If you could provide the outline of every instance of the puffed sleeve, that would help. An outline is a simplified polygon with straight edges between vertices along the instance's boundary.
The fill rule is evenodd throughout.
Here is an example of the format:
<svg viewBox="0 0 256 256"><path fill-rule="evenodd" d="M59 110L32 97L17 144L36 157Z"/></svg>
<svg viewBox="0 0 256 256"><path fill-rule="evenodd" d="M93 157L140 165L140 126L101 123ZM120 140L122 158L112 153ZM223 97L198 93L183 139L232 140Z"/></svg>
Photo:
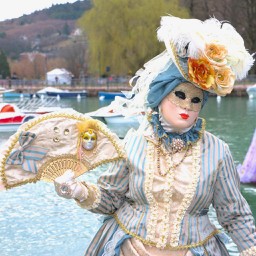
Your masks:
<svg viewBox="0 0 256 256"><path fill-rule="evenodd" d="M84 183L88 190L88 196L86 200L82 202L77 202L81 207L96 213L107 214L111 214L115 212L123 203L125 198L125 194L128 189L128 181L129 179L128 170L125 159L119 160L110 164L108 170L101 175L98 180L97 185L86 183Z"/></svg>
<svg viewBox="0 0 256 256"><path fill-rule="evenodd" d="M222 226L227 231L234 242L237 246L242 256L256 256L256 237L255 224L253 216L249 206L247 202L240 192L240 181L238 173L236 169L228 146L225 143L225 154L219 170L214 191L213 201L213 205L216 211L217 217L219 222Z"/></svg>

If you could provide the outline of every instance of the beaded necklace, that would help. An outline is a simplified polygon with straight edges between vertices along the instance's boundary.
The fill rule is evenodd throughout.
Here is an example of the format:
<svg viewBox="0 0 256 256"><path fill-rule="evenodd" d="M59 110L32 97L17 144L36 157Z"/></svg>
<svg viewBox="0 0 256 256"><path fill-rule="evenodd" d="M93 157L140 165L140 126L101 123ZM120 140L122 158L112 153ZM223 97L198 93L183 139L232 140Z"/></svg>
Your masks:
<svg viewBox="0 0 256 256"><path fill-rule="evenodd" d="M175 170L184 160L188 155L188 154L190 147L191 146L186 146L185 152L182 158L179 162L175 163L174 163L173 159L173 155L178 152L181 152L181 150L180 150L173 152L169 153L169 154L165 152L161 152L161 140L159 139L157 146L157 168L158 172L161 176L165 176L170 172L173 170ZM162 154L164 156L168 155L169 156L169 160L165 162L167 162L167 170L164 170L160 168L160 155Z"/></svg>

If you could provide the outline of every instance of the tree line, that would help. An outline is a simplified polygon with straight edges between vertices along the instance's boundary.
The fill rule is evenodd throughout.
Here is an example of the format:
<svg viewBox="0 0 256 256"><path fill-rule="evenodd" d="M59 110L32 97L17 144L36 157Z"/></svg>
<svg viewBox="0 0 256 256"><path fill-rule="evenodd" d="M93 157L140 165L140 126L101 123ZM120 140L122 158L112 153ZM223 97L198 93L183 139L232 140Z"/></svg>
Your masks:
<svg viewBox="0 0 256 256"><path fill-rule="evenodd" d="M225 20L230 22L244 38L246 48L252 53L256 48L256 1L250 0L179 0L110 0L106 1L102 0L94 0L92 9L86 12L79 20L79 25L87 36L89 49L89 56L88 63L90 71L95 74L101 74L106 73L107 68L116 74L128 74L133 73L138 69L148 60L159 53L163 47L156 39L156 30L159 25L160 17L169 14L183 18L197 18L203 20L211 17L215 17L220 20ZM250 73L256 73L255 66Z"/></svg>
<svg viewBox="0 0 256 256"><path fill-rule="evenodd" d="M248 0L158 0L92 0L90 9L85 11L81 17L77 21L77 27L83 31L83 34L71 39L69 43L56 49L55 54L50 56L47 52L40 51L33 54L23 55L19 61L15 60L9 60L11 73L17 73L24 77L28 78L42 79L46 72L57 67L62 67L71 71L76 78L86 75L100 76L119 75L133 75L148 60L160 53L164 48L163 43L159 43L156 36L156 31L159 26L161 16L169 14L183 18L196 18L204 20L210 17L215 17L220 20L225 20L230 22L244 38L246 48L252 53L256 50L256 1ZM8 75L8 71L1 71L5 65L0 66L0 74L3 78ZM256 74L255 64L250 73ZM6 57L2 51L0 59Z"/></svg>

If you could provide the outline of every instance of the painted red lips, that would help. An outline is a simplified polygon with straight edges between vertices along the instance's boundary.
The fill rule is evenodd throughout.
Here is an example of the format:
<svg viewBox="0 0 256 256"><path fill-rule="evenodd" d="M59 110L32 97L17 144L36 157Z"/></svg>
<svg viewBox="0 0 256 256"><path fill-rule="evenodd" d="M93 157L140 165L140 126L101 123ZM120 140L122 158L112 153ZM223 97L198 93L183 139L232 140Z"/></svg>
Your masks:
<svg viewBox="0 0 256 256"><path fill-rule="evenodd" d="M181 113L180 115L182 119L186 119L185 120L189 118L189 115L184 113Z"/></svg>

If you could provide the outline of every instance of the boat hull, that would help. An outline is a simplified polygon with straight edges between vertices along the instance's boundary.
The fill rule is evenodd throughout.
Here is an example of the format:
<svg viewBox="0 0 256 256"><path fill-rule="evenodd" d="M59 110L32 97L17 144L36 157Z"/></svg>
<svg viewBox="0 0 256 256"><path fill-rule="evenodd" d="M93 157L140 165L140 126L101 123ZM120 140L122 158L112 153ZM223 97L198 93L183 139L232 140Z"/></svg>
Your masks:
<svg viewBox="0 0 256 256"><path fill-rule="evenodd" d="M125 96L122 92L110 92L100 91L99 90L98 95L99 100L114 100L116 96L122 97L126 97Z"/></svg>
<svg viewBox="0 0 256 256"><path fill-rule="evenodd" d="M1 113L0 116L0 131L3 132L12 132L17 130L19 126L28 121L36 117L38 115L28 115L24 114L18 115L20 114L15 115L11 114L9 114L13 116L7 117L1 117Z"/></svg>
<svg viewBox="0 0 256 256"><path fill-rule="evenodd" d="M87 96L87 92L83 91L78 91L80 92L46 92L46 95L50 97L55 97L66 98L70 98L85 97Z"/></svg>
<svg viewBox="0 0 256 256"><path fill-rule="evenodd" d="M40 101L42 100L35 98L37 99L29 99L26 101L25 99L20 102L23 103L22 108L15 104L7 103L0 103L0 131L8 132L10 131L12 132L17 130L19 126L28 121L38 116L39 115L56 111L63 111L63 108L56 106L52 105L57 101L54 98L54 102L51 98L50 101ZM67 110L72 110L72 108L64 108ZM45 106L41 106L40 103L45 104ZM51 104L47 106L46 107L47 104Z"/></svg>
<svg viewBox="0 0 256 256"><path fill-rule="evenodd" d="M137 116L125 117L121 115L116 115L118 116L112 116L104 117L105 122L110 130L118 135L119 138L124 138L128 131L132 128L136 130L139 127L140 123L141 116Z"/></svg>
<svg viewBox="0 0 256 256"><path fill-rule="evenodd" d="M246 91L250 99L251 98L256 98L256 85L253 86L249 87L248 87Z"/></svg>
<svg viewBox="0 0 256 256"><path fill-rule="evenodd" d="M3 94L3 98L9 98L7 99L12 98L21 98L26 97L30 98L34 95L33 94L27 93L22 93L10 92L6 92Z"/></svg>

